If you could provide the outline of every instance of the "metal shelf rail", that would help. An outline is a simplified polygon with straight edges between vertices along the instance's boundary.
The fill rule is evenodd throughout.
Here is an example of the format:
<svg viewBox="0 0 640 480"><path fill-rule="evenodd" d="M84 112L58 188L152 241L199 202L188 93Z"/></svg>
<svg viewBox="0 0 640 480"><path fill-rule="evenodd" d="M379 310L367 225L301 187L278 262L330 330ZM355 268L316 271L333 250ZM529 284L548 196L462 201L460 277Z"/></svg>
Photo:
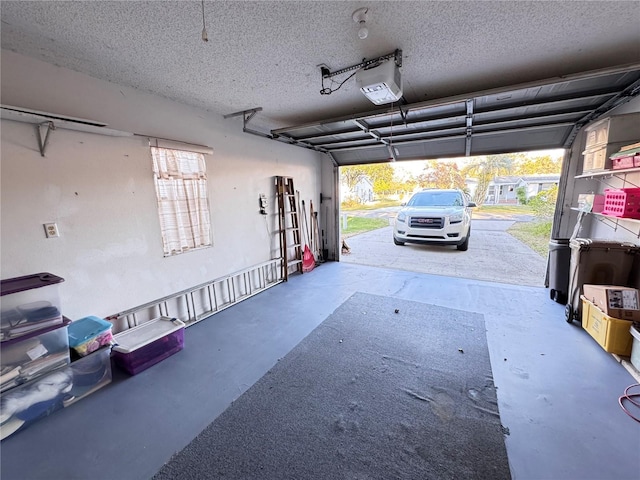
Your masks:
<svg viewBox="0 0 640 480"><path fill-rule="evenodd" d="M576 179L583 178L608 177L608 176L615 177L619 176L621 174L633 173L640 172L640 167L631 167L633 168L619 169L614 169L606 170L584 173L580 175L575 176Z"/></svg>
<svg viewBox="0 0 640 480"><path fill-rule="evenodd" d="M192 325L206 318L284 281L282 274L282 258L276 258L248 268L175 293L167 296L109 316L105 318L114 324L114 331L126 330L159 316L166 316L178 318L188 326Z"/></svg>

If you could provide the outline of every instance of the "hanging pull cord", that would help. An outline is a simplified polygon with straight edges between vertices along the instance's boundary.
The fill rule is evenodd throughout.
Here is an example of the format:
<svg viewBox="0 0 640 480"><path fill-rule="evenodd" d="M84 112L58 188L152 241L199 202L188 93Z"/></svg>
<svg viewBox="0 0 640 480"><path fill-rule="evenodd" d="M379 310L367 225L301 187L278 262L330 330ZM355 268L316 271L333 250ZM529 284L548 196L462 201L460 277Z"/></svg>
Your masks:
<svg viewBox="0 0 640 480"><path fill-rule="evenodd" d="M202 35L201 37L204 42L208 42L208 36L206 28L205 18L204 5L204 0L201 1L202 10L202 14L203 26Z"/></svg>

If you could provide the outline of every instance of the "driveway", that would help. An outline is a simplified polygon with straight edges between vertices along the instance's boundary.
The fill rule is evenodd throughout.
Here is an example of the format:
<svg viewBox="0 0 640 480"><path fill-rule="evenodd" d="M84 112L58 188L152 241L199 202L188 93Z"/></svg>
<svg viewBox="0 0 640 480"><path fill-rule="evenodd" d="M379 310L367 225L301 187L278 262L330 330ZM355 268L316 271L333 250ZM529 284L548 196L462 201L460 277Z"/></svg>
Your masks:
<svg viewBox="0 0 640 480"><path fill-rule="evenodd" d="M547 260L505 231L517 220L497 217L474 215L469 248L466 252L458 251L455 247L445 246L444 247L406 244L402 246L394 245L392 235L395 212L388 209L381 211L368 211L366 216L389 218L390 226L347 238L346 242L351 249L351 253L341 255L340 261L359 264L384 267L432 274L467 278L519 285L536 286L544 286ZM522 222L530 219L518 218Z"/></svg>

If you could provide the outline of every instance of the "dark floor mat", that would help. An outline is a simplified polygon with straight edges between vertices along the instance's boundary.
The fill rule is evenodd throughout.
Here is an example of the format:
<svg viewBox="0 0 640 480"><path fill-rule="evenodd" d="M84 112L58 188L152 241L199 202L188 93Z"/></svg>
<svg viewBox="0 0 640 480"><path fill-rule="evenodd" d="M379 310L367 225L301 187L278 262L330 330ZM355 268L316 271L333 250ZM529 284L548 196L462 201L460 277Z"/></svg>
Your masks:
<svg viewBox="0 0 640 480"><path fill-rule="evenodd" d="M369 479L510 479L510 474L492 377L483 315L386 297L357 293L350 298L157 473L155 479Z"/></svg>

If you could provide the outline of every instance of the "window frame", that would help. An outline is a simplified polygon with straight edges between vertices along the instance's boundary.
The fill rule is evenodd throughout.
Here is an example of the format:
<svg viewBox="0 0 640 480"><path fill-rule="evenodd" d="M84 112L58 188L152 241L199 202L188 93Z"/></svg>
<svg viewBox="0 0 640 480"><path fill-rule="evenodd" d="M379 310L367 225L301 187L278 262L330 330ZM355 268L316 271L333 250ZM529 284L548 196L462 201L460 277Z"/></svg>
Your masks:
<svg viewBox="0 0 640 480"><path fill-rule="evenodd" d="M164 258L213 247L206 163L204 153L182 149L150 145L154 182Z"/></svg>

